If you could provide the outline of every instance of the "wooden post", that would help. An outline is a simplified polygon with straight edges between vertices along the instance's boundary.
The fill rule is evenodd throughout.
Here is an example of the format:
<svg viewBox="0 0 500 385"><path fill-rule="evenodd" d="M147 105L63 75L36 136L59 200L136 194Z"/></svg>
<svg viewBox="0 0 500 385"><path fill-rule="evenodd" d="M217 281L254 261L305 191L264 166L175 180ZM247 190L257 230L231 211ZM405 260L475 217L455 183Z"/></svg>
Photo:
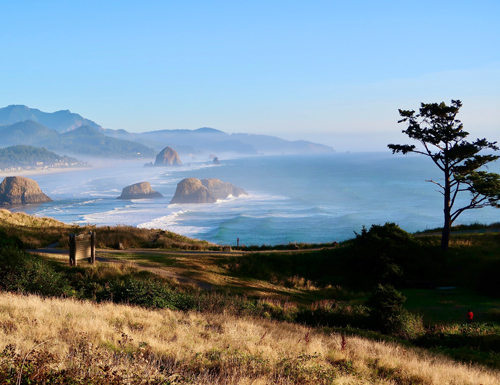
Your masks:
<svg viewBox="0 0 500 385"><path fill-rule="evenodd" d="M69 247L70 251L69 260L69 265L72 266L76 266L76 238L75 234L70 234L69 239Z"/></svg>
<svg viewBox="0 0 500 385"><path fill-rule="evenodd" d="M89 260L89 261L91 264L95 264L95 251L96 239L96 235L95 231L92 231L91 236L91 256Z"/></svg>

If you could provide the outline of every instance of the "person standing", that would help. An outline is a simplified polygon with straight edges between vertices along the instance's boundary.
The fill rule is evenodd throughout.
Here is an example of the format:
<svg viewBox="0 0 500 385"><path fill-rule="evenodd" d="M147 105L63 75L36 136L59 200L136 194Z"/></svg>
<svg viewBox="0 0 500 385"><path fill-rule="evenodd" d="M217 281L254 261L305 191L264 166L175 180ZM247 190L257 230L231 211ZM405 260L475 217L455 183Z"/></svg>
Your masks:
<svg viewBox="0 0 500 385"><path fill-rule="evenodd" d="M473 321L473 313L469 308L467 315L468 324L471 324Z"/></svg>

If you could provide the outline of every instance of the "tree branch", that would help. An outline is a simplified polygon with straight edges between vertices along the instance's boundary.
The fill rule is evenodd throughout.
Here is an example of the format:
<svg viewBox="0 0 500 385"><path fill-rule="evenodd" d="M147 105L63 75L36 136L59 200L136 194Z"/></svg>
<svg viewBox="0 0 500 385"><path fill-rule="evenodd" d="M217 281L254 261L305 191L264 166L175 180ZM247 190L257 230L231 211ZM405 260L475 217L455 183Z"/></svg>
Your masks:
<svg viewBox="0 0 500 385"><path fill-rule="evenodd" d="M435 181L431 179L432 180L426 180L426 182L428 182L433 183L437 185L444 190L446 188L440 184L441 183L435 182Z"/></svg>

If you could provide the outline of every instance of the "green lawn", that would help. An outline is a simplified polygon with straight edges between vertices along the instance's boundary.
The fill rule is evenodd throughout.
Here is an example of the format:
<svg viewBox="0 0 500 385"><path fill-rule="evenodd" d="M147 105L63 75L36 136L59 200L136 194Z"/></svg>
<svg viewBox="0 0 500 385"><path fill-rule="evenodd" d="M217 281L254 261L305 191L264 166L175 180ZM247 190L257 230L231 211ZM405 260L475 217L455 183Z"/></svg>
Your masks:
<svg viewBox="0 0 500 385"><path fill-rule="evenodd" d="M468 309L472 310L474 314L474 320L477 322L483 322L500 321L500 300L477 294L466 289L460 289L455 293L446 294L430 289L405 289L401 291L407 298L405 305L406 309L423 314L425 322L430 324L465 323Z"/></svg>

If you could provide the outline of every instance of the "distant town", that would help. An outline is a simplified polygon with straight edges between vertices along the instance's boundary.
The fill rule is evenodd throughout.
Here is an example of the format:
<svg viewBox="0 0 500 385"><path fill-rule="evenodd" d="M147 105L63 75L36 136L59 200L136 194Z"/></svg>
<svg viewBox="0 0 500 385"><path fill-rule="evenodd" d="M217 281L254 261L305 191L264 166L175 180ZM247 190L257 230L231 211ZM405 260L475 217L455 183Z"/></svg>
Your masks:
<svg viewBox="0 0 500 385"><path fill-rule="evenodd" d="M87 162L71 162L58 161L54 162L36 162L30 165L14 166L7 167L3 168L0 167L0 172L10 172L28 170L38 171L42 171L51 169L56 168L72 168L87 167L91 167L91 164Z"/></svg>
<svg viewBox="0 0 500 385"><path fill-rule="evenodd" d="M44 148L40 148L24 145L17 145L4 148L0 148L0 172L15 172L23 170L32 170L41 171L55 168L86 167L91 167L89 163L81 161L72 157L57 154Z"/></svg>

